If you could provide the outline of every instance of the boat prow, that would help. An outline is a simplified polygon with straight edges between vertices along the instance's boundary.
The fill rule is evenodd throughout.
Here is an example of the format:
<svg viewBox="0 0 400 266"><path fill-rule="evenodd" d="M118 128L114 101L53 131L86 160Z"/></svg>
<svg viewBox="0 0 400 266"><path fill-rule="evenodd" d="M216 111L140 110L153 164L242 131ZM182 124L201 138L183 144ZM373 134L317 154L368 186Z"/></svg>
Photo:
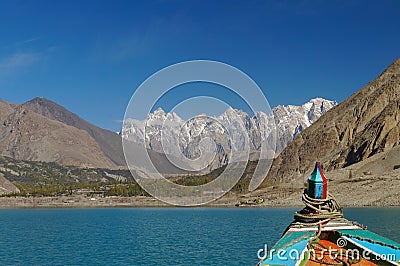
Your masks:
<svg viewBox="0 0 400 266"><path fill-rule="evenodd" d="M400 265L400 244L396 242L376 234L370 231L365 227L357 223L346 220L343 216L342 208L337 203L335 199L327 193L327 183L319 164L317 163L316 168L309 179L308 186L303 195L303 201L306 206L303 210L294 214L295 221L291 223L284 233L279 241L269 250L265 252L265 257L257 264L261 266L272 265L288 265L299 266L328 265L332 266L347 265Z"/></svg>

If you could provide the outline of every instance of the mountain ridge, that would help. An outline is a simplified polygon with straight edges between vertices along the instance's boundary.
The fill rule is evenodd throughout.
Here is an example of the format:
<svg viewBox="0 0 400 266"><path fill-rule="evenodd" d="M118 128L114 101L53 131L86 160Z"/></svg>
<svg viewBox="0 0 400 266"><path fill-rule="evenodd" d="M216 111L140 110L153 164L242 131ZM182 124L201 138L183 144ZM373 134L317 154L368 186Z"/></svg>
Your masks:
<svg viewBox="0 0 400 266"><path fill-rule="evenodd" d="M119 166L125 165L125 161L122 150L122 142L118 134L113 132L96 126L88 122L77 115L71 112L62 106L48 99L37 97L21 105L27 109L42 115L46 117L63 123L85 131L93 138L96 140L104 154L114 163Z"/></svg>
<svg viewBox="0 0 400 266"><path fill-rule="evenodd" d="M190 159L196 159L204 152L212 153L216 151L218 158L210 165L217 168L227 163L228 154L232 149L234 145L240 145L234 149L241 152L244 148L240 134L242 130L241 121L249 137L250 150L253 154L260 151L263 142L268 142L268 136L262 136L263 132L268 132L276 125L277 138L276 149L278 153L302 131L315 121L328 110L338 103L320 98L315 98L300 106L290 105L286 106L280 105L272 109L272 112L268 115L262 112L256 112L252 117L243 111L229 107L225 112L218 116L208 117L204 115L200 115L187 121L183 120L180 116L173 112L165 112L162 108L158 108L152 113L148 114L146 120L127 119L124 123L121 133L122 137L142 145L146 145L146 148L162 153L172 154L177 158L183 155ZM215 141L216 146L202 147L202 152L199 144L201 140L208 137ZM230 136L224 125L229 125L231 134ZM162 137L166 137L166 145L162 145ZM227 134L233 140L225 140ZM269 147L276 147L272 142ZM179 145L180 151L174 148Z"/></svg>
<svg viewBox="0 0 400 266"><path fill-rule="evenodd" d="M20 159L50 161L58 162L62 164L79 165L84 167L101 165L112 168L116 166L107 158L104 158L96 142L84 131L67 125L57 121L48 119L39 114L26 109L21 105L16 105L13 110L1 115L0 142L0 149L1 155Z"/></svg>

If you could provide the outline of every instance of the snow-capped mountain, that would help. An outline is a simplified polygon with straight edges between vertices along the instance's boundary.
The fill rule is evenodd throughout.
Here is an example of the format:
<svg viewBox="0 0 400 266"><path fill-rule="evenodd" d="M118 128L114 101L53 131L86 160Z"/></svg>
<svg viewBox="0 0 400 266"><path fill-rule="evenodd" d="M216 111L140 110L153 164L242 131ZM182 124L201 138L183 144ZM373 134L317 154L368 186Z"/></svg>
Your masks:
<svg viewBox="0 0 400 266"><path fill-rule="evenodd" d="M266 142L270 143L269 148L275 149L277 154L281 151L303 130L312 124L323 114L338 103L320 98L316 98L300 106L289 105L275 107L269 115L262 112L258 112L251 116L241 110L229 108L218 117L208 117L204 114L185 121L175 113L166 113L160 108L149 114L145 120L126 119L121 134L124 138L146 146L150 150L172 155L176 158L184 157L194 160L209 153L215 156L211 165L200 165L211 169L226 164L231 151L240 152L249 149L255 152L260 150L262 145ZM270 133L276 129L276 138L271 138ZM271 143L276 139L276 147Z"/></svg>
<svg viewBox="0 0 400 266"><path fill-rule="evenodd" d="M326 100L321 98L315 98L304 104L300 106L289 105L287 106L278 106L272 109L272 112L274 116L275 124L277 128L277 133L278 137L276 147L277 145L277 153L281 152L298 134L308 127L317 120L321 116L338 103L335 101Z"/></svg>

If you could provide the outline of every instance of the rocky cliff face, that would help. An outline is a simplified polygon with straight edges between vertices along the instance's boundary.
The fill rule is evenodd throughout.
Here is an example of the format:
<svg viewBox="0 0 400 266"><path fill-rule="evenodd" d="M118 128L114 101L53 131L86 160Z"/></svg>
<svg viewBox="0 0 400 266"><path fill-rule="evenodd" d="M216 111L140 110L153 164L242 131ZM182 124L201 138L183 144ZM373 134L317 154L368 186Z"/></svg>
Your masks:
<svg viewBox="0 0 400 266"><path fill-rule="evenodd" d="M276 180L296 177L310 171L316 160L321 161L326 170L341 168L359 162L376 154L399 145L400 139L400 58L393 63L377 78L343 102L330 110L296 137L282 152L274 162L266 180Z"/></svg>
<svg viewBox="0 0 400 266"><path fill-rule="evenodd" d="M301 106L279 106L273 109L271 114L268 115L262 112L257 112L254 116L250 116L245 112L228 108L224 113L217 117L208 117L200 115L186 122L175 113L165 113L162 109L158 109L152 113L150 113L145 121L130 119L125 122L121 133L122 137L145 146L150 150L173 155L178 158L183 154L187 158L194 159L198 158L203 152L211 153L216 152L218 162L213 162L212 168L219 167L227 163L227 154L233 149L232 145L236 145L235 150L240 151L244 150L242 135L242 125L249 138L250 150L255 152L260 150L261 144L265 140L265 136L261 136L264 130L268 130L276 125L277 139L276 150L278 153L284 148L301 132L313 123L323 114L336 105L336 102L319 98L313 99ZM200 144L201 140L207 138L211 139L216 145L204 143ZM230 130L223 126L227 124ZM229 137L234 140L229 142ZM175 148L179 145L179 149Z"/></svg>

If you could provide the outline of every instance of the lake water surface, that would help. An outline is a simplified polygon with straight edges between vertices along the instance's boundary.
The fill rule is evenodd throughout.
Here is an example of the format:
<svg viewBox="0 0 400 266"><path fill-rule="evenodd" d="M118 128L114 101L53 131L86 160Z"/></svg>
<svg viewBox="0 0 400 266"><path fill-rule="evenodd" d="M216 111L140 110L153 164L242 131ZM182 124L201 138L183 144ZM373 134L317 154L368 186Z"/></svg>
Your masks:
<svg viewBox="0 0 400 266"><path fill-rule="evenodd" d="M255 265L258 261L256 252L266 244L271 245L275 243L292 220L295 209L209 209L205 208L187 209L172 208L154 209L128 209L42 209L0 210L0 265L155 265L159 266L190 265ZM357 221L365 225L372 231L400 242L400 208L368 208L364 209L345 209L346 218Z"/></svg>

